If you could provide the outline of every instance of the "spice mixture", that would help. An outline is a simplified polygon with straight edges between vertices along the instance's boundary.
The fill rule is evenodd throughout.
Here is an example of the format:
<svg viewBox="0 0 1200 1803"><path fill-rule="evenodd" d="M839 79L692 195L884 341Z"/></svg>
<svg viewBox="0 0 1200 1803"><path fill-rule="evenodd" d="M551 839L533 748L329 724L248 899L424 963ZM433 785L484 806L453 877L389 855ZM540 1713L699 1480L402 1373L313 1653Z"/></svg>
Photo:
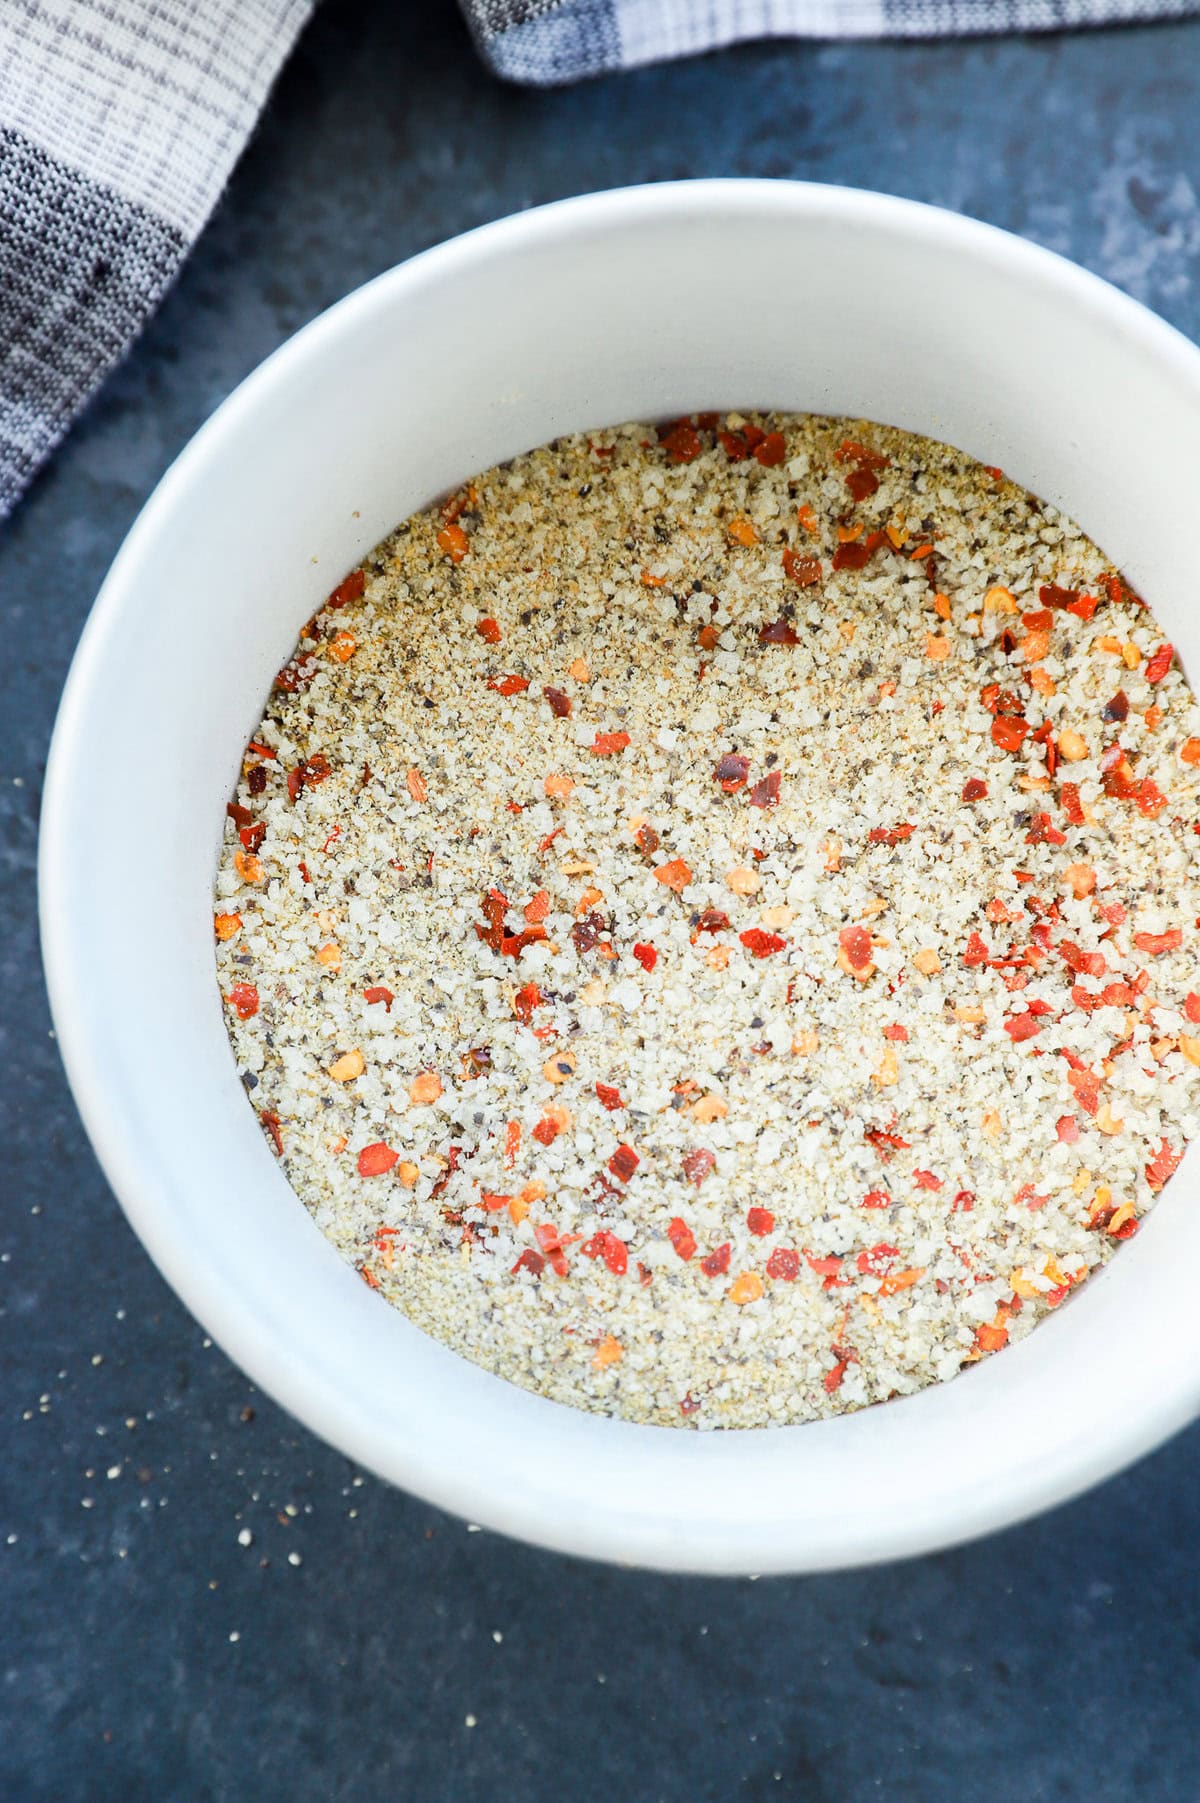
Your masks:
<svg viewBox="0 0 1200 1803"><path fill-rule="evenodd" d="M1001 475L942 445L860 421L726 414L567 438L488 472L384 541L308 623L247 749L217 879L218 970L242 1079L287 1175L319 1226L379 1295L464 1356L549 1398L646 1422L714 1427L799 1422L916 1390L1021 1337L1134 1232L1197 1129L1200 987L1194 967L1200 711L1151 614L1079 529Z"/></svg>

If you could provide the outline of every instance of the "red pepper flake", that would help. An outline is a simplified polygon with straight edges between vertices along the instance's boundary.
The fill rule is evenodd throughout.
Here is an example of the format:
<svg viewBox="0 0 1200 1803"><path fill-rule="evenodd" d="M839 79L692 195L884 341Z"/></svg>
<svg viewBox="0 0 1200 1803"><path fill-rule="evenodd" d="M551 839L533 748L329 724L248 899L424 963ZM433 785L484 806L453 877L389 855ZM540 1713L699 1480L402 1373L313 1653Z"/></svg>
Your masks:
<svg viewBox="0 0 1200 1803"><path fill-rule="evenodd" d="M524 983L512 999L512 1010L517 1018L526 1026L532 1022L534 1009L542 1007L542 993L536 983Z"/></svg>
<svg viewBox="0 0 1200 1803"><path fill-rule="evenodd" d="M726 1242L701 1260L701 1269L708 1277L717 1277L729 1272L731 1257L731 1243Z"/></svg>
<svg viewBox="0 0 1200 1803"><path fill-rule="evenodd" d="M968 1190L962 1189L956 1193L952 1206L951 1212L971 1212L974 1206L975 1199L975 1193Z"/></svg>
<svg viewBox="0 0 1200 1803"><path fill-rule="evenodd" d="M484 1191L480 1195L480 1204L486 1212L497 1212L508 1207L512 1199L510 1195Z"/></svg>
<svg viewBox="0 0 1200 1803"><path fill-rule="evenodd" d="M907 840L916 830L914 825L910 823L902 823L891 829L880 827L872 828L868 835L869 842L893 845Z"/></svg>
<svg viewBox="0 0 1200 1803"><path fill-rule="evenodd" d="M1056 1136L1061 1143L1074 1144L1080 1139L1080 1129L1076 1116L1067 1114L1060 1117L1056 1123Z"/></svg>
<svg viewBox="0 0 1200 1803"><path fill-rule="evenodd" d="M385 1142L375 1142L362 1148L358 1156L357 1163L358 1174L362 1177L367 1178L383 1175L392 1170L399 1158L399 1153L395 1152Z"/></svg>
<svg viewBox="0 0 1200 1803"><path fill-rule="evenodd" d="M1160 934L1154 934L1145 932L1133 934L1133 943L1135 948L1155 957L1179 948L1182 943L1182 931L1176 928Z"/></svg>
<svg viewBox="0 0 1200 1803"><path fill-rule="evenodd" d="M867 499L877 491L880 485L878 478L870 468L863 464L850 470L845 477L845 484L855 502L861 502Z"/></svg>
<svg viewBox="0 0 1200 1803"><path fill-rule="evenodd" d="M968 967L980 966L988 964L991 956L985 943L977 931L972 931L969 935L963 955L963 962Z"/></svg>
<svg viewBox="0 0 1200 1803"><path fill-rule="evenodd" d="M893 1200L889 1193L883 1190L875 1189L869 1191L864 1195L860 1206L870 1209L887 1209L893 1205Z"/></svg>
<svg viewBox="0 0 1200 1803"><path fill-rule="evenodd" d="M782 554L782 562L785 574L801 588L812 586L821 581L822 569L820 559L809 556L798 556L791 547L786 547Z"/></svg>
<svg viewBox="0 0 1200 1803"><path fill-rule="evenodd" d="M515 1164L520 1145L521 1133L520 1124L514 1120L509 1120L506 1125L505 1135L504 1162L507 1168L512 1168Z"/></svg>
<svg viewBox="0 0 1200 1803"><path fill-rule="evenodd" d="M923 1169L914 1169L913 1178L916 1187L921 1190L930 1191L940 1190L943 1185L943 1181L930 1171Z"/></svg>
<svg viewBox="0 0 1200 1803"><path fill-rule="evenodd" d="M823 1380L823 1386L828 1394L833 1394L840 1388L850 1361L844 1357L838 1359L830 1370L826 1372Z"/></svg>
<svg viewBox="0 0 1200 1803"><path fill-rule="evenodd" d="M770 1211L754 1205L747 1212L746 1221L748 1230L753 1236L764 1237L773 1232L775 1227L775 1217Z"/></svg>
<svg viewBox="0 0 1200 1803"><path fill-rule="evenodd" d="M682 1169L687 1180L698 1187L713 1170L716 1162L715 1156L709 1149L698 1148L685 1155L682 1161Z"/></svg>
<svg viewBox="0 0 1200 1803"><path fill-rule="evenodd" d="M369 987L364 990L364 998L369 1005L384 1004L386 1012L390 1013L391 1006L395 998L393 992L385 986L377 985Z"/></svg>
<svg viewBox="0 0 1200 1803"><path fill-rule="evenodd" d="M660 441L663 449L672 461L678 463L690 462L700 455L703 448L702 443L691 421L685 418L676 422L664 431L660 427Z"/></svg>
<svg viewBox="0 0 1200 1803"><path fill-rule="evenodd" d="M696 921L695 936L704 933L715 933L729 929L730 924L728 916L724 911L712 908L703 911Z"/></svg>
<svg viewBox="0 0 1200 1803"><path fill-rule="evenodd" d="M739 934L740 941L752 954L755 958L763 959L785 948L786 941L777 934L754 927Z"/></svg>
<svg viewBox="0 0 1200 1803"><path fill-rule="evenodd" d="M486 687L498 693L503 697L509 698L523 692L529 688L530 684L528 679L515 674L510 674L500 677L493 677L486 682Z"/></svg>
<svg viewBox="0 0 1200 1803"><path fill-rule="evenodd" d="M853 925L842 929L839 933L839 943L846 960L855 972L864 971L871 962L872 938L870 931L861 925Z"/></svg>
<svg viewBox="0 0 1200 1803"><path fill-rule="evenodd" d="M691 1230L680 1217L675 1217L670 1222L667 1229L668 1237L678 1257L684 1261L688 1261L693 1257L696 1250L696 1240Z"/></svg>
<svg viewBox="0 0 1200 1803"><path fill-rule="evenodd" d="M632 948L634 957L647 973L653 971L657 962L658 954L656 948L638 941Z"/></svg>
<svg viewBox="0 0 1200 1803"><path fill-rule="evenodd" d="M249 853L256 853L264 841L266 834L266 827L264 823L260 822L253 826L239 828L239 839L244 849Z"/></svg>
<svg viewBox="0 0 1200 1803"><path fill-rule="evenodd" d="M988 793L987 783L980 778L969 778L964 784L962 791L962 799L966 802L973 802L986 798Z"/></svg>
<svg viewBox="0 0 1200 1803"><path fill-rule="evenodd" d="M748 758L742 755L729 753L722 756L713 772L714 779L726 793L734 793L744 787L748 778L750 766Z"/></svg>
<svg viewBox="0 0 1200 1803"><path fill-rule="evenodd" d="M625 1105L617 1088L597 1081L595 1087L595 1093L605 1109L611 1111L622 1109Z"/></svg>
<svg viewBox="0 0 1200 1803"><path fill-rule="evenodd" d="M1174 655L1174 649L1171 643L1165 642L1149 656L1145 671L1146 680L1152 684L1156 684L1164 678L1170 668Z"/></svg>
<svg viewBox="0 0 1200 1803"><path fill-rule="evenodd" d="M1103 975L1107 968L1106 958L1102 952L1085 953L1075 943L1064 940L1056 947L1060 955L1071 970L1078 974L1094 976Z"/></svg>
<svg viewBox="0 0 1200 1803"><path fill-rule="evenodd" d="M1052 825L1049 814L1044 812L1040 812L1034 815L1033 824L1025 839L1025 843L1030 845L1041 844L1060 846L1066 844L1066 835Z"/></svg>
<svg viewBox="0 0 1200 1803"><path fill-rule="evenodd" d="M859 1253L856 1262L858 1271L862 1274L877 1277L883 1277L899 1254L899 1248L886 1243L880 1243Z"/></svg>
<svg viewBox="0 0 1200 1803"><path fill-rule="evenodd" d="M722 430L717 433L718 441L731 462L739 462L745 460L750 454L750 448L745 438L737 432Z"/></svg>
<svg viewBox="0 0 1200 1803"><path fill-rule="evenodd" d="M761 626L758 635L759 643L786 646L798 646L801 641L790 621L785 617L780 617L777 621Z"/></svg>
<svg viewBox="0 0 1200 1803"><path fill-rule="evenodd" d="M544 696L550 706L553 715L557 718L564 718L569 717L572 711L572 700L563 690L547 685L543 690Z"/></svg>
<svg viewBox="0 0 1200 1803"><path fill-rule="evenodd" d="M849 541L838 545L832 560L832 567L835 572L845 569L858 570L864 568L869 561L874 547L865 542Z"/></svg>
<svg viewBox="0 0 1200 1803"><path fill-rule="evenodd" d="M786 455L786 443L782 433L775 431L765 435L753 450L754 457L763 467L774 467L782 463Z"/></svg>
<svg viewBox="0 0 1200 1803"><path fill-rule="evenodd" d="M1184 1001L1184 1013L1189 1022L1200 1025L1200 994L1189 992Z"/></svg>
<svg viewBox="0 0 1200 1803"><path fill-rule="evenodd" d="M567 1247L579 1240L582 1236L573 1234L561 1236L558 1229L551 1224L545 1223L535 1226L534 1232L547 1262L557 1275L565 1278L568 1274L568 1266L565 1254Z"/></svg>
<svg viewBox="0 0 1200 1803"><path fill-rule="evenodd" d="M305 884L311 884L311 879L307 866L304 861L300 861L297 867L302 879Z"/></svg>
<svg viewBox="0 0 1200 1803"><path fill-rule="evenodd" d="M543 855L549 850L556 838L565 831L564 827L560 826L544 837L539 843L538 852Z"/></svg>
<svg viewBox="0 0 1200 1803"><path fill-rule="evenodd" d="M834 462L838 464L853 462L872 469L878 470L890 467L890 459L887 455L857 441L847 439L843 441L834 454Z"/></svg>
<svg viewBox="0 0 1200 1803"><path fill-rule="evenodd" d="M884 1159L890 1158L894 1150L903 1149L910 1149L910 1143L891 1130L869 1128L864 1130L864 1137Z"/></svg>
<svg viewBox="0 0 1200 1803"><path fill-rule="evenodd" d="M1060 795L1064 814L1071 825L1082 825L1086 821L1080 797L1079 785L1064 781L1061 786Z"/></svg>
<svg viewBox="0 0 1200 1803"><path fill-rule="evenodd" d="M1033 1012L1028 1011L1007 1017L1004 1021L1004 1028L1015 1044L1030 1039L1040 1032L1042 1023Z"/></svg>
<svg viewBox="0 0 1200 1803"><path fill-rule="evenodd" d="M630 740L629 735L622 731L606 733L597 733L589 750L593 755L606 757L618 754L628 747Z"/></svg>
<svg viewBox="0 0 1200 1803"><path fill-rule="evenodd" d="M330 593L325 602L325 606L332 609L339 609L352 602L360 599L365 591L365 573L360 569L352 572Z"/></svg>
<svg viewBox="0 0 1200 1803"><path fill-rule="evenodd" d="M799 1274L800 1264L799 1256L792 1248L778 1247L772 1251L766 1266L766 1275L773 1280L788 1282L794 1282Z"/></svg>
<svg viewBox="0 0 1200 1803"><path fill-rule="evenodd" d="M257 1014L259 1007L259 995L256 987L246 983L235 983L231 988L227 1000L242 1021L247 1021Z"/></svg>
<svg viewBox="0 0 1200 1803"><path fill-rule="evenodd" d="M628 1265L628 1254L626 1244L611 1231L601 1230L595 1234L580 1247L581 1253L592 1260L601 1259L612 1273L619 1276L626 1273Z"/></svg>
<svg viewBox="0 0 1200 1803"><path fill-rule="evenodd" d="M1019 751L1025 737L1029 730L1029 722L1023 718L1002 715L998 715L993 720L991 728L991 736L994 742L1000 749L1014 754Z"/></svg>
<svg viewBox="0 0 1200 1803"><path fill-rule="evenodd" d="M608 1163L607 1169L623 1183L629 1183L640 1162L639 1156L632 1147L625 1143L620 1143Z"/></svg>
<svg viewBox="0 0 1200 1803"><path fill-rule="evenodd" d="M531 1131L532 1138L542 1145L547 1147L552 1144L561 1130L559 1122L549 1116L545 1116L536 1124Z"/></svg>
<svg viewBox="0 0 1200 1803"><path fill-rule="evenodd" d="M478 622L476 628L478 635L490 644L497 644L501 641L502 633L497 621L492 617L488 616Z"/></svg>
<svg viewBox="0 0 1200 1803"><path fill-rule="evenodd" d="M1014 1206L1023 1206L1030 1210L1036 1211L1045 1206L1049 1199L1048 1195L1040 1194L1036 1191L1032 1182L1026 1182L1019 1187L1013 1199Z"/></svg>
<svg viewBox="0 0 1200 1803"><path fill-rule="evenodd" d="M511 1269L512 1275L526 1269L535 1277L540 1277L543 1273L546 1261L544 1257L530 1248L526 1248L521 1253Z"/></svg>
<svg viewBox="0 0 1200 1803"><path fill-rule="evenodd" d="M1167 799L1159 789L1153 779L1145 778L1137 786L1134 798L1137 809L1144 817L1155 819L1167 805Z"/></svg>
<svg viewBox="0 0 1200 1803"><path fill-rule="evenodd" d="M753 786L748 797L750 806L762 809L778 806L781 786L781 772L775 768Z"/></svg>
<svg viewBox="0 0 1200 1803"><path fill-rule="evenodd" d="M233 821L239 832L252 826L254 817L249 809L235 802L228 802L226 806L226 816Z"/></svg>

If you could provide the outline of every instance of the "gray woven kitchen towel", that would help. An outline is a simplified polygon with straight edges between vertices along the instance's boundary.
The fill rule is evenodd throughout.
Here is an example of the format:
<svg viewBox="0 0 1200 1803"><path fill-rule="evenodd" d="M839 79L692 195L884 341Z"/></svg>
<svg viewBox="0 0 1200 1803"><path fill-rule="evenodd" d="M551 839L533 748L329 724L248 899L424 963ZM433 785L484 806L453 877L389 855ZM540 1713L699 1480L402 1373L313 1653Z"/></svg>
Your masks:
<svg viewBox="0 0 1200 1803"><path fill-rule="evenodd" d="M272 81L311 9L312 0L0 0L0 518L7 514L78 412L145 324L199 234L261 110ZM1200 12L1200 0L461 0L482 55L496 74L525 83L552 84L760 36L937 36L957 33L1064 28Z"/></svg>

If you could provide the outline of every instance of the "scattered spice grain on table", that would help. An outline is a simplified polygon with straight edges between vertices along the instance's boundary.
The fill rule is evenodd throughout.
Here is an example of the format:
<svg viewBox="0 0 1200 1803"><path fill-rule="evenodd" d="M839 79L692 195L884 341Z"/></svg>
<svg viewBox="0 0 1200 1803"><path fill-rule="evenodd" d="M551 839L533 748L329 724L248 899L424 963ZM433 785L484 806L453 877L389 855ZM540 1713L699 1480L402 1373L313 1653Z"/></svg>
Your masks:
<svg viewBox="0 0 1200 1803"><path fill-rule="evenodd" d="M381 1297L466 1357L549 1398L646 1422L707 1427L799 1422L919 1389L1022 1337L1135 1232L1198 1127L1200 712L1156 620L1079 529L994 471L945 446L861 421L729 414L592 432L522 455L403 525L331 593L278 677L244 761L217 878L217 964L238 1066L269 1143L315 1222Z"/></svg>

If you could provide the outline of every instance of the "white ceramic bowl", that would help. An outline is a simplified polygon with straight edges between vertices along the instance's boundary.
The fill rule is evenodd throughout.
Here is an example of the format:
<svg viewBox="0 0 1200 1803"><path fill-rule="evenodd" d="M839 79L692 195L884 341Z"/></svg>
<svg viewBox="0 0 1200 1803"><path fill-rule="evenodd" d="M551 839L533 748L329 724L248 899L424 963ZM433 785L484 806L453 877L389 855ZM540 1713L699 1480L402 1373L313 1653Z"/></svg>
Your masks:
<svg viewBox="0 0 1200 1803"><path fill-rule="evenodd" d="M135 1230L182 1299L260 1386L359 1463L445 1507L530 1541L611 1560L709 1572L806 1571L943 1547L1065 1499L1143 1453L1194 1416L1200 1394L1194 1275L1200 1267L1196 1153L1190 1154L1140 1235L1034 1336L950 1384L826 1424L709 1434L632 1426L552 1405L488 1375L426 1338L366 1289L313 1226L279 1171L235 1075L214 974L211 885L225 803L270 681L320 597L397 521L482 468L566 431L705 408L782 408L862 415L944 439L1005 470L1073 515L1149 598L1187 661L1200 670L1194 487L1200 468L1200 353L1158 319L1100 281L1028 243L950 214L874 194L786 183L698 182L607 193L528 212L439 246L354 293L284 345L223 404L164 477L120 551L83 636L62 704L48 772L41 841L42 927L54 1014L73 1090L105 1170Z"/></svg>

